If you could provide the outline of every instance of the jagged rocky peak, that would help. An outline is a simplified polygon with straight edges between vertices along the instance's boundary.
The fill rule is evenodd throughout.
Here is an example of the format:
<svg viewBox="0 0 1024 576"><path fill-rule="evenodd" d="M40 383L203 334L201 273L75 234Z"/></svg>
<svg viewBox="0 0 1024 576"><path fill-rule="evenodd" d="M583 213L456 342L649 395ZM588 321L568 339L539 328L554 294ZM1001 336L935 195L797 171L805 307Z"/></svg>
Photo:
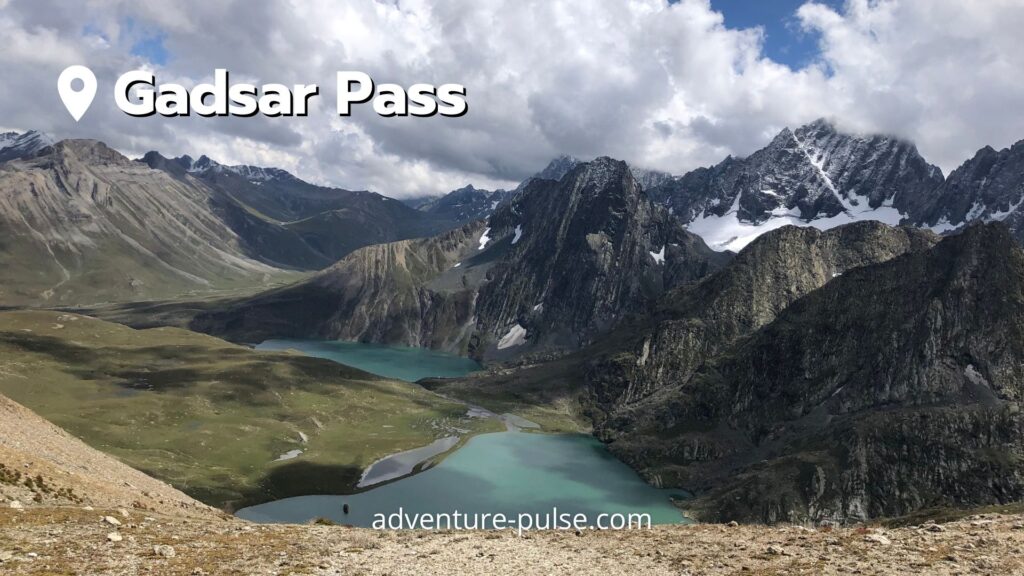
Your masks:
<svg viewBox="0 0 1024 576"><path fill-rule="evenodd" d="M634 179L641 185L644 190L649 190L672 180L674 176L667 172L635 167L631 168Z"/></svg>
<svg viewBox="0 0 1024 576"><path fill-rule="evenodd" d="M204 155L195 160L188 154L173 158L166 158L156 151L149 151L139 160L153 168L163 169L178 175L185 172L195 175L215 174L226 172L240 176L253 183L260 183L272 180L290 180L295 178L292 174L282 169L244 165L227 165L221 164Z"/></svg>
<svg viewBox="0 0 1024 576"><path fill-rule="evenodd" d="M826 120L818 120L795 130L784 129L764 148L745 158L728 158L716 166L698 169L653 187L651 195L671 208L675 214L714 249L737 251L761 234L787 224L825 229L860 220L876 220L896 225L921 206L943 179L941 170L925 161L911 143L894 137L881 135L860 135L843 132Z"/></svg>
<svg viewBox="0 0 1024 576"><path fill-rule="evenodd" d="M493 190L479 189L470 184L439 197L426 199L413 204L417 209L437 217L444 218L455 222L462 223L487 217L500 205L509 199L513 194L503 189Z"/></svg>
<svg viewBox="0 0 1024 576"><path fill-rule="evenodd" d="M923 208L915 221L918 225L928 226L939 233L957 230L974 221L1002 221L1007 225L1018 242L1024 242L1024 216L1017 210L1024 201L1024 141L1020 141L1012 146L998 151L989 146L980 149L974 156L952 172Z"/></svg>
<svg viewBox="0 0 1024 576"><path fill-rule="evenodd" d="M491 337L501 350L528 343L573 348L583 345L618 321L625 314L643 308L667 288L702 277L721 264L718 259L700 240L685 232L663 207L654 205L641 190L626 162L603 157L574 166L560 181L538 179L530 183L512 202L498 210L489 220L487 233L494 250L508 254L481 289L477 305L478 326L484 348Z"/></svg>
<svg viewBox="0 0 1024 576"><path fill-rule="evenodd" d="M523 180L515 190L517 193L522 191L531 182L536 179L549 180L559 180L580 163L582 162L575 157L568 155L560 155L550 161L546 167L538 173Z"/></svg>

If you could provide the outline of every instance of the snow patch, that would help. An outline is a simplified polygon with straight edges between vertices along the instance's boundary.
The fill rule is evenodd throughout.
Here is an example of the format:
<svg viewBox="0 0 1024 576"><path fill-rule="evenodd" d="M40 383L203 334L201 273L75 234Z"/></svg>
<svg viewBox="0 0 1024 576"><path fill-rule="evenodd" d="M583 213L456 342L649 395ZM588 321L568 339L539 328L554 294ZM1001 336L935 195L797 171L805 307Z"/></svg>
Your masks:
<svg viewBox="0 0 1024 576"><path fill-rule="evenodd" d="M497 345L499 350L521 345L526 343L526 329L517 323L501 338Z"/></svg>
<svg viewBox="0 0 1024 576"><path fill-rule="evenodd" d="M950 223L947 217L943 216L936 224L927 227L928 229L937 234L942 234L956 229L960 226Z"/></svg>
<svg viewBox="0 0 1024 576"><path fill-rule="evenodd" d="M295 449L284 453L278 456L274 461L275 462L285 461L290 460L296 458L302 454L303 450L299 449Z"/></svg>
<svg viewBox="0 0 1024 576"><path fill-rule="evenodd" d="M517 225L514 232L514 237L511 244L514 245L521 239L522 235L522 225Z"/></svg>
<svg viewBox="0 0 1024 576"><path fill-rule="evenodd" d="M1014 213L1024 202L1024 196L1014 204L1010 205L1006 211L996 211L989 214L985 219L986 222L999 221L1005 220L1010 215Z"/></svg>
<svg viewBox="0 0 1024 576"><path fill-rule="evenodd" d="M665 252L666 246L662 246L658 252L649 252L656 264L664 265L665 259Z"/></svg>
<svg viewBox="0 0 1024 576"><path fill-rule="evenodd" d="M968 364L965 368L964 373L966 378L973 384L980 386L989 386L989 383L980 372L979 373L973 364Z"/></svg>
<svg viewBox="0 0 1024 576"><path fill-rule="evenodd" d="M831 217L819 217L809 221L801 218L797 208L788 209L784 207L775 208L766 221L757 224L740 220L738 214L741 194L738 194L729 210L722 216L703 212L688 225L688 230L704 239L710 248L716 251L739 251L759 236L767 232L789 225L804 227L812 226L820 230L826 230L858 221L869 220L879 221L896 227L904 217L897 209L884 203L877 208L871 208L866 197L852 196L858 204L844 202L848 210Z"/></svg>
<svg viewBox="0 0 1024 576"><path fill-rule="evenodd" d="M479 250L483 250L492 238L489 237L489 233L491 229L490 227L486 227L480 239L479 244Z"/></svg>

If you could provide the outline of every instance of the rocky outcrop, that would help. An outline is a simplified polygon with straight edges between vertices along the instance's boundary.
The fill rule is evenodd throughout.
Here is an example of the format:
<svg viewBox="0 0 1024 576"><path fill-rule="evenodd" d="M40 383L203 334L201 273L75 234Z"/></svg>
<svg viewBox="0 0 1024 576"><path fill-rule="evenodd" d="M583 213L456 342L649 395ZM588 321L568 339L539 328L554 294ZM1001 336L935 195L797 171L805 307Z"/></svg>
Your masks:
<svg viewBox="0 0 1024 576"><path fill-rule="evenodd" d="M693 508L705 517L770 521L825 521L901 515L932 506L996 503L1024 498L1024 470L1018 465L1024 450L1019 404L1024 387L1024 255L1002 225L978 225L927 250L911 251L883 263L853 268L790 305L768 324L720 353L677 386L667 385L607 421L602 432L616 453L662 484L687 486L704 492Z"/></svg>
<svg viewBox="0 0 1024 576"><path fill-rule="evenodd" d="M424 200L415 204L416 209L426 213L439 220L462 224L487 218L502 204L511 199L515 193L501 189L491 191L477 188L472 185L468 185L462 188L454 190L443 196Z"/></svg>
<svg viewBox="0 0 1024 576"><path fill-rule="evenodd" d="M577 166L558 182L539 179L530 184L512 203L496 212L489 221L489 232L496 249L506 253L494 266L488 282L481 287L477 311L482 347L487 341L498 342L517 328L525 330L531 344L576 348L586 344L629 313L643 310L668 288L699 279L715 269L725 259L707 249L699 239L685 232L668 212L652 203L635 181L627 164L603 157Z"/></svg>

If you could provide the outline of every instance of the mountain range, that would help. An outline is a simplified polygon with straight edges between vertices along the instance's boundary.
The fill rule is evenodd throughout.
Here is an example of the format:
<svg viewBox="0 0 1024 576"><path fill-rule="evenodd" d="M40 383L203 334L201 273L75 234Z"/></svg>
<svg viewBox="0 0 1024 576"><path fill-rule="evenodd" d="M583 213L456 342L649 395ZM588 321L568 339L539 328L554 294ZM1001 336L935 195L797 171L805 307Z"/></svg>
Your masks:
<svg viewBox="0 0 1024 576"><path fill-rule="evenodd" d="M987 147L946 177L908 142L889 136L848 134L823 120L781 133L752 155L674 176L603 157L588 161L562 156L509 192L463 187L439 198L404 203L375 193L315 186L279 169L221 165L208 158L167 158L154 151L134 162L98 142L4 135L0 171L0 303L61 305L156 300L150 303L89 308L91 313L139 326L171 324L245 343L277 338L334 339L435 348L477 358L491 369L462 379L423 382L424 386L483 405L497 398L573 411L621 458L654 484L691 490L690 514L708 520L839 522L911 514L928 508L987 505L1024 499L1024 423L1018 406L1024 391L1024 251L1024 224L1015 209L1024 201L1023 144L999 152Z"/></svg>

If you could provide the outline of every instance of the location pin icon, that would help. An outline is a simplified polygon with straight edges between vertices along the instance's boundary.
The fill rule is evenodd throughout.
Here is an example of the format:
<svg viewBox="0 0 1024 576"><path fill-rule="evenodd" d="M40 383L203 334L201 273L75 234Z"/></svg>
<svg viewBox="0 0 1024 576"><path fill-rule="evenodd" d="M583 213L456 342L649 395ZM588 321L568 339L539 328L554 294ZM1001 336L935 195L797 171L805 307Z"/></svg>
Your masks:
<svg viewBox="0 0 1024 576"><path fill-rule="evenodd" d="M89 68L81 65L73 65L66 68L59 76L57 84L59 95L67 109L77 123L90 106L95 96L97 88L97 81L95 76ZM80 80L83 85L77 91L72 85L75 80Z"/></svg>

